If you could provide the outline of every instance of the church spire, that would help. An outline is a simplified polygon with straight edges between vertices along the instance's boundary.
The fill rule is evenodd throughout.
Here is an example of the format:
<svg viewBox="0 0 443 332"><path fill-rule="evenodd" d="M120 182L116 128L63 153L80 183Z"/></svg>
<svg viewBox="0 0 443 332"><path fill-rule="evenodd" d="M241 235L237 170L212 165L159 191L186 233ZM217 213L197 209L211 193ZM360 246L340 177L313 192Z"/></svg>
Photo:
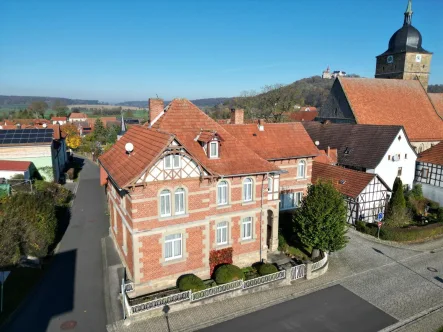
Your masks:
<svg viewBox="0 0 443 332"><path fill-rule="evenodd" d="M412 13L413 15L412 6L412 0L408 0L408 4L406 10L404 14L405 18L404 19L404 26L407 25L411 25L412 23Z"/></svg>

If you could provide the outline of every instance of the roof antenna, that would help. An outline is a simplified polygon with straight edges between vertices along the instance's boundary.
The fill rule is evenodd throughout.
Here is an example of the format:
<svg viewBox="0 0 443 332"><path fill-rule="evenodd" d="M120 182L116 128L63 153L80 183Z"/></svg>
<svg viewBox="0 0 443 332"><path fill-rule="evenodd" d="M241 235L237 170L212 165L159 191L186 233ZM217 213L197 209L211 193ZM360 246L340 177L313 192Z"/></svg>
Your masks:
<svg viewBox="0 0 443 332"><path fill-rule="evenodd" d="M156 94L157 99L159 99L158 94Z"/></svg>

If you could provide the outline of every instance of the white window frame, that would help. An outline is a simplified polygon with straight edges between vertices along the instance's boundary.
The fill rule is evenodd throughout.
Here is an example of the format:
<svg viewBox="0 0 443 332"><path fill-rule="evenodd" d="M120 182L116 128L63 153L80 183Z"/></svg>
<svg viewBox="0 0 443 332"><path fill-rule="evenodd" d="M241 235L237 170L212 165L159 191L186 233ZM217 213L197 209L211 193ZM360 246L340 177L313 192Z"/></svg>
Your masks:
<svg viewBox="0 0 443 332"><path fill-rule="evenodd" d="M209 157L212 158L218 158L219 156L219 145L218 147L219 142L217 141L210 141L209 144ZM214 147L216 148L213 148Z"/></svg>
<svg viewBox="0 0 443 332"><path fill-rule="evenodd" d="M184 189L182 188L177 188L174 194L174 205L175 205L174 209L175 215L181 215L185 214L186 209L186 205L185 199L186 199L185 195L186 193ZM180 195L181 197L182 205L182 209L178 209L180 208Z"/></svg>
<svg viewBox="0 0 443 332"><path fill-rule="evenodd" d="M165 170L169 170L173 168L173 164L172 155L166 155L164 158L164 168ZM167 165L169 162L169 166Z"/></svg>
<svg viewBox="0 0 443 332"><path fill-rule="evenodd" d="M180 233L176 233L178 234L172 234L165 236L164 241L164 257L165 261L168 261L177 259L182 258L183 246L182 238L183 238L182 234ZM179 252L176 252L176 243L180 243L179 248ZM167 256L168 252L167 247L170 246L170 251L171 255L169 257Z"/></svg>
<svg viewBox="0 0 443 332"><path fill-rule="evenodd" d="M243 218L241 226L241 239L244 240L251 240L253 237L253 217L247 217Z"/></svg>
<svg viewBox="0 0 443 332"><path fill-rule="evenodd" d="M296 192L294 198L294 204L295 208L297 208L301 207L301 205L303 197L303 193L301 192Z"/></svg>
<svg viewBox="0 0 443 332"><path fill-rule="evenodd" d="M176 169L180 169L181 167L181 161L180 154L169 154L164 157L164 169L167 170ZM169 166L167 165L168 163L169 165ZM176 163L177 160L177 165Z"/></svg>
<svg viewBox="0 0 443 332"><path fill-rule="evenodd" d="M300 160L298 163L297 168L297 178L306 178L306 162L304 160ZM303 166L303 173L300 171L302 164Z"/></svg>
<svg viewBox="0 0 443 332"><path fill-rule="evenodd" d="M253 201L253 188L254 180L253 182L252 178L246 178L243 182L243 201L245 202L249 202Z"/></svg>
<svg viewBox="0 0 443 332"><path fill-rule="evenodd" d="M228 190L229 186L227 181L223 180L224 181L220 181L217 186L217 205L227 205L228 203L229 198L228 197ZM224 195L222 194L224 191Z"/></svg>
<svg viewBox="0 0 443 332"><path fill-rule="evenodd" d="M180 154L174 154L173 157L173 169L180 169L181 167L181 158ZM177 165L176 163L177 161Z"/></svg>
<svg viewBox="0 0 443 332"><path fill-rule="evenodd" d="M272 193L273 191L273 179L272 177L268 177L268 193Z"/></svg>
<svg viewBox="0 0 443 332"><path fill-rule="evenodd" d="M165 189L160 193L160 216L162 217L166 217L171 216L171 193L169 190ZM167 211L166 206L166 198L169 202L169 211ZM162 204L164 204L164 209L162 209Z"/></svg>
<svg viewBox="0 0 443 332"><path fill-rule="evenodd" d="M216 243L218 246L223 245L227 245L228 243L228 225L229 225L227 221L223 221L216 224Z"/></svg>

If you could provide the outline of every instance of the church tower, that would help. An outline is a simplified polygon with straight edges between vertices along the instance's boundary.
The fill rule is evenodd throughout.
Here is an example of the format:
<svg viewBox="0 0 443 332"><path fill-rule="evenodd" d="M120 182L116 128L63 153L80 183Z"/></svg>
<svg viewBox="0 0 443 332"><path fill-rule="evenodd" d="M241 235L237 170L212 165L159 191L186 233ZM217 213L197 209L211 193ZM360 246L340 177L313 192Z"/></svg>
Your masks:
<svg viewBox="0 0 443 332"><path fill-rule="evenodd" d="M393 34L389 42L389 46L387 51L377 57L375 78L387 78L409 80L419 80L427 91L429 78L432 53L422 48L422 37L420 33L416 28L412 26L412 0L408 0L408 4L404 16L404 20L403 27Z"/></svg>

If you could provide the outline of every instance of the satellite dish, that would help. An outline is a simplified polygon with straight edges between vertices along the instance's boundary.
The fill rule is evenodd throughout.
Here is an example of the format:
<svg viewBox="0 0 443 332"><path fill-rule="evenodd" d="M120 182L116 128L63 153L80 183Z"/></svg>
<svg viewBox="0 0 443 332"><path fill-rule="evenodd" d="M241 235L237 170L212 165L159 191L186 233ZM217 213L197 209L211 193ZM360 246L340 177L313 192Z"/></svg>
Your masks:
<svg viewBox="0 0 443 332"><path fill-rule="evenodd" d="M134 148L133 144L129 142L130 143L126 143L125 146L125 150L129 153L131 153L132 152Z"/></svg>
<svg viewBox="0 0 443 332"><path fill-rule="evenodd" d="M43 126L43 128L47 128L47 124L45 123L41 126Z"/></svg>
<svg viewBox="0 0 443 332"><path fill-rule="evenodd" d="M318 146L319 146L320 142L317 140L316 142L315 140L315 145Z"/></svg>

